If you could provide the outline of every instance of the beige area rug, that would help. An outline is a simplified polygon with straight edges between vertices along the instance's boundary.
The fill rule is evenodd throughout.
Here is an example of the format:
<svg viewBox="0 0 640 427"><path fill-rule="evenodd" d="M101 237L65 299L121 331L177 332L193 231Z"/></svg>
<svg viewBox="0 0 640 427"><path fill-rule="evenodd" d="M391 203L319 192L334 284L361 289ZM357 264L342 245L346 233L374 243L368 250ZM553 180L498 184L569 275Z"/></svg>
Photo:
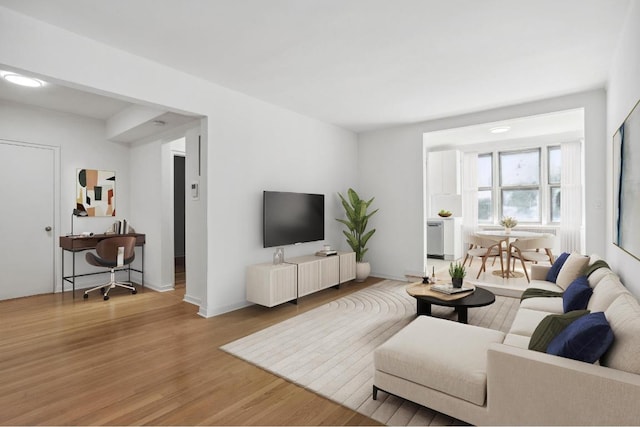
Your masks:
<svg viewBox="0 0 640 427"><path fill-rule="evenodd" d="M380 393L377 400L372 400L373 360L373 350L416 317L416 300L405 292L408 282L385 280L376 284L221 347L225 351L338 403L385 424L392 425L445 425L460 422L442 414L385 393ZM510 328L520 301L513 298L497 296L494 304L486 307L469 309L469 323L506 332ZM452 308L432 306L432 315L455 320L456 316Z"/></svg>

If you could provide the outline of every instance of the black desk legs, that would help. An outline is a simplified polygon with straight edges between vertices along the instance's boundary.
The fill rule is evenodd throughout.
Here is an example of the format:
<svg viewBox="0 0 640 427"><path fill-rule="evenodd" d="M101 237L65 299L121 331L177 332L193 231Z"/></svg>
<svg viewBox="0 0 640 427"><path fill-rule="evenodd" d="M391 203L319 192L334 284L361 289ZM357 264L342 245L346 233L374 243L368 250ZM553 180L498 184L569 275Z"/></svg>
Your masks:
<svg viewBox="0 0 640 427"><path fill-rule="evenodd" d="M65 276L65 260L64 258L65 250L63 247L61 254L61 261L62 267L61 265L62 275L62 293L64 294L65 281L70 281L72 285L72 293L74 299L75 297L75 251L70 251L72 255L72 276Z"/></svg>
<svg viewBox="0 0 640 427"><path fill-rule="evenodd" d="M75 257L76 253L74 250L72 253L72 294L74 299L75 297L75 280L76 276L75 269Z"/></svg>

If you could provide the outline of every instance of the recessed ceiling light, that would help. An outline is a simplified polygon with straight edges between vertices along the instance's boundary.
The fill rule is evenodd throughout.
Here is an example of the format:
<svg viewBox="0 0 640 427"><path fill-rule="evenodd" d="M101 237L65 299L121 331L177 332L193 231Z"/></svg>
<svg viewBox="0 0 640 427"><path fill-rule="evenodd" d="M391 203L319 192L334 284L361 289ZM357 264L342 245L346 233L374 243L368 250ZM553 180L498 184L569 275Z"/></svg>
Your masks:
<svg viewBox="0 0 640 427"><path fill-rule="evenodd" d="M22 75L15 73L10 72L6 72L1 75L4 79L14 84L27 87L41 87L46 83L41 80Z"/></svg>
<svg viewBox="0 0 640 427"><path fill-rule="evenodd" d="M511 128L510 126L497 126L490 129L488 130L492 133L496 134L508 132Z"/></svg>

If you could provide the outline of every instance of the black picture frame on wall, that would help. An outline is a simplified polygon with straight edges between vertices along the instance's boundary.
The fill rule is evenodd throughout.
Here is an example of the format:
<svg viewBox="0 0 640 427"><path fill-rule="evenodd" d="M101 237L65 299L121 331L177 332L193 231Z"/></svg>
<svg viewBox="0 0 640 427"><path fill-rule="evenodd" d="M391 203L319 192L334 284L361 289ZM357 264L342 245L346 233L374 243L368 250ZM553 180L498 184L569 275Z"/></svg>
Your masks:
<svg viewBox="0 0 640 427"><path fill-rule="evenodd" d="M614 212L613 243L635 258L640 260L640 105L640 99L613 136L613 200Z"/></svg>

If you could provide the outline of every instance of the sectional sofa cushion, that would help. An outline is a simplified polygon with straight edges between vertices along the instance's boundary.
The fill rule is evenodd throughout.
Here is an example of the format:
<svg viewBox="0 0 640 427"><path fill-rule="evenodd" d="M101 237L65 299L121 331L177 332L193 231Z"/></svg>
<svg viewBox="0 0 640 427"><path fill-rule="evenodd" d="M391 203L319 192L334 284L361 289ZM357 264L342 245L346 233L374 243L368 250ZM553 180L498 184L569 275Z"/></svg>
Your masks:
<svg viewBox="0 0 640 427"><path fill-rule="evenodd" d="M558 313L553 313L542 311L529 309L520 307L517 312L509 332L510 334L514 334L531 337L536 328L543 319L548 315Z"/></svg>
<svg viewBox="0 0 640 427"><path fill-rule="evenodd" d="M602 365L632 373L640 374L640 305L633 295L628 292L618 296L605 311L605 315L610 324L614 334L615 339L609 351L602 357L601 361Z"/></svg>
<svg viewBox="0 0 640 427"><path fill-rule="evenodd" d="M560 314L564 313L563 301L563 297L536 297L532 298L523 299L520 304L520 308L528 308L526 309L541 311Z"/></svg>
<svg viewBox="0 0 640 427"><path fill-rule="evenodd" d="M588 265L583 272L587 276L589 284L592 288L595 288L602 278L603 278L608 274L613 272L606 263L600 256L596 254L592 254ZM590 270L591 274L587 274Z"/></svg>
<svg viewBox="0 0 640 427"><path fill-rule="evenodd" d="M528 349L528 345L531 337L509 333L505 338L503 344L515 347L524 349Z"/></svg>
<svg viewBox="0 0 640 427"><path fill-rule="evenodd" d="M549 343L561 332L573 322L579 318L589 313L589 310L576 310L561 314L554 314L546 316L538 325L531 336L528 345L528 349L542 352L546 352Z"/></svg>
<svg viewBox="0 0 640 427"><path fill-rule="evenodd" d="M586 308L593 291L589 285L586 276L580 276L574 280L565 291L562 296L563 304L563 309L565 313L577 310L582 310Z"/></svg>
<svg viewBox="0 0 640 427"><path fill-rule="evenodd" d="M503 332L427 316L419 316L374 351L374 363L375 369L400 378L404 378L426 387L467 401L479 405L485 405L487 382L487 354L489 346L493 343L502 343L505 337Z"/></svg>
<svg viewBox="0 0 640 427"><path fill-rule="evenodd" d="M610 326L603 312L597 312L588 314L580 317L569 325L550 342L547 348L547 353L589 363L594 363L608 350L614 340L614 336Z"/></svg>
<svg viewBox="0 0 640 427"><path fill-rule="evenodd" d="M546 281L550 282L555 283L558 275L563 265L566 261L570 254L564 252L558 256L547 273L546 277Z"/></svg>
<svg viewBox="0 0 640 427"><path fill-rule="evenodd" d="M590 299L587 308L592 312L606 311L612 302L620 295L624 293L628 293L628 291L622 284L618 276L612 273L604 277L593 290L593 294Z"/></svg>
<svg viewBox="0 0 640 427"><path fill-rule="evenodd" d="M555 283L565 291L571 283L578 277L579 277L584 268L588 265L589 259L590 258L577 253L571 253L563 265L559 272Z"/></svg>

